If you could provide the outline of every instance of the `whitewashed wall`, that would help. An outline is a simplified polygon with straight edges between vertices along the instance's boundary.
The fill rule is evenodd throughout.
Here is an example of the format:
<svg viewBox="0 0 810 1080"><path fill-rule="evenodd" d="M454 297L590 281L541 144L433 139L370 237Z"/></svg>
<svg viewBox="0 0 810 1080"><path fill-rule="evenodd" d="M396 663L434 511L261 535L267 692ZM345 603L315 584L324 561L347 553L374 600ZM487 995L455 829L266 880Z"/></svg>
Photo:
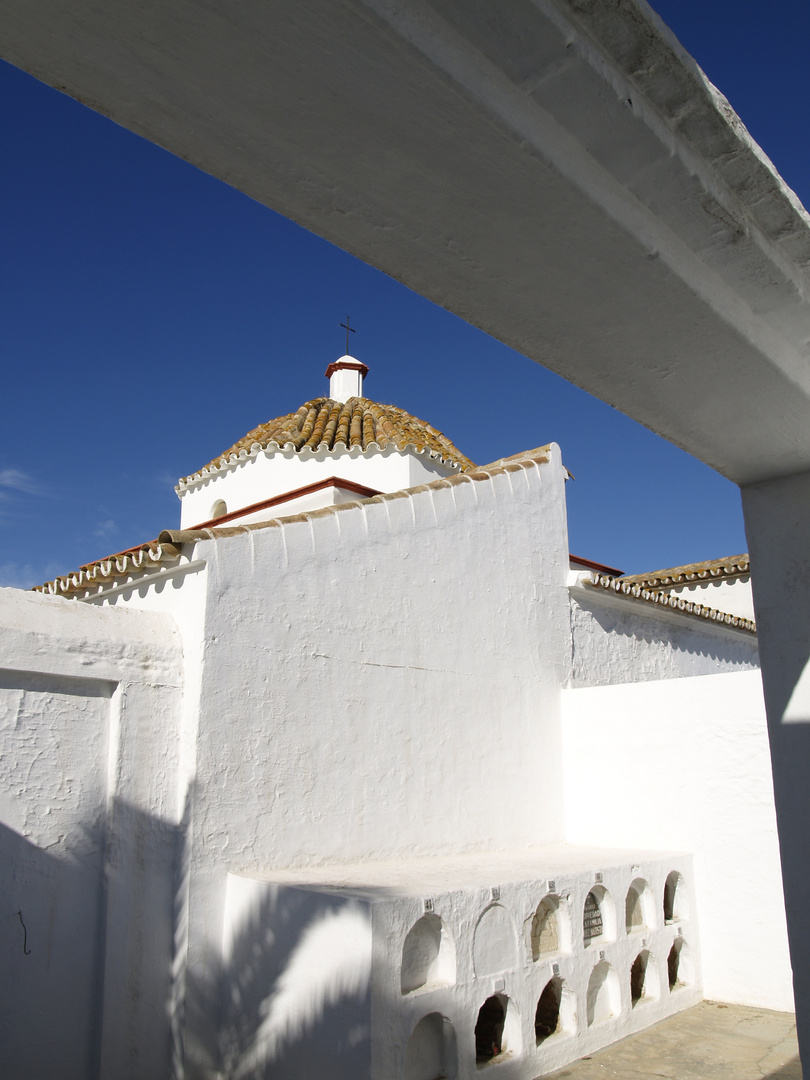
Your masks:
<svg viewBox="0 0 810 1080"><path fill-rule="evenodd" d="M557 456L551 464L358 506L198 545L197 553L208 560L209 586L197 777L200 804L230 836L229 857L255 866L380 857L395 853L512 846L531 836L535 842L560 838L563 818L549 816L537 790L559 791L555 762L558 751L557 689L564 671L567 609L562 471ZM533 812L544 809L543 837ZM259 820L245 820L247 806L255 807Z"/></svg>
<svg viewBox="0 0 810 1080"><path fill-rule="evenodd" d="M158 745L167 752L167 762L175 766L172 813L178 824L178 859L174 903L174 940L172 946L171 983L172 1053L180 1077L185 1052L185 1016L195 1008L195 987L188 994L186 983L190 889L190 851L193 835L193 795L197 765L197 740L200 711L200 691L206 644L204 631L207 596L207 568L202 560L184 558L180 564L151 582L135 574L130 584L119 580L110 596L100 596L88 602L98 610L118 609L148 612L153 619L162 616L177 629L182 651L183 690L175 741L169 731L162 732ZM213 982L218 970L218 958L214 958L210 966ZM206 1056L213 1058L217 1052L213 1047L206 1051Z"/></svg>
<svg viewBox="0 0 810 1080"><path fill-rule="evenodd" d="M171 749L177 754L176 801L174 811L179 821L187 810L190 788L193 784L196 773L197 738L200 690L205 649L204 627L207 598L207 570L204 560L183 558L180 563L152 579L135 573L129 581L117 580L111 593L99 594L81 603L103 610L113 608L146 612L154 616L163 616L176 631L182 652L183 692L177 746Z"/></svg>
<svg viewBox="0 0 810 1080"><path fill-rule="evenodd" d="M176 753L181 671L179 641L171 622L145 613L101 610L61 599L0 589L0 761L3 771L0 829L3 881L0 904L4 969L0 992L0 1039L3 1077L14 1080L45 1076L82 1080L89 1076L154 1080L169 1073L169 1004L176 847Z"/></svg>
<svg viewBox="0 0 810 1080"><path fill-rule="evenodd" d="M765 714L759 672L752 671L567 690L562 694L566 821L567 839L575 843L612 844L628 847L665 847L693 852L702 949L704 989L708 998L776 1009L792 1010L793 1000Z"/></svg>
<svg viewBox="0 0 810 1080"><path fill-rule="evenodd" d="M693 582L666 588L665 591L674 596L682 597L686 601L699 604L731 614L754 620L755 616L750 576L746 574L738 577L728 578L724 577Z"/></svg>
<svg viewBox="0 0 810 1080"><path fill-rule="evenodd" d="M196 480L180 490L181 506L181 528L188 528L211 519L214 504L223 499L229 512L334 476L349 480L375 490L389 492L407 488L459 473L458 468L443 464L439 458L413 450L403 453L390 444L385 450L363 450L357 447L332 451L322 449L297 451L273 448L255 453L229 465L213 475ZM295 511L271 509L257 520L264 520ZM323 500L318 506L328 504Z"/></svg>
<svg viewBox="0 0 810 1080"><path fill-rule="evenodd" d="M549 463L361 505L197 544L193 556L207 560L209 588L193 817L188 994L200 1004L192 1007L187 1046L192 1076L215 1068L205 1011L211 957L221 940L225 871L252 872L293 865L504 848L560 839L563 830L559 724L559 686L567 671L567 550L562 467L556 446Z"/></svg>
<svg viewBox="0 0 810 1080"><path fill-rule="evenodd" d="M580 687L676 678L728 671L758 670L758 649L755 635L653 605L642 600L620 596L589 586L576 586L571 588L571 666L570 687Z"/></svg>

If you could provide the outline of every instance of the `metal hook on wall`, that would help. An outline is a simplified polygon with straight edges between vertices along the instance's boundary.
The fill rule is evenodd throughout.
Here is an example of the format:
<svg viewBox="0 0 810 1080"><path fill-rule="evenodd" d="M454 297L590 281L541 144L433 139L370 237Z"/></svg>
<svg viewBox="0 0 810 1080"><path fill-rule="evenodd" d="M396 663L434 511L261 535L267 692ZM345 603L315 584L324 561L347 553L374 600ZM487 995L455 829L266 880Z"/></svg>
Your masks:
<svg viewBox="0 0 810 1080"><path fill-rule="evenodd" d="M25 955L30 955L31 951L27 946L27 929L23 920L22 911L18 909L18 914L24 933L24 937L23 950Z"/></svg>

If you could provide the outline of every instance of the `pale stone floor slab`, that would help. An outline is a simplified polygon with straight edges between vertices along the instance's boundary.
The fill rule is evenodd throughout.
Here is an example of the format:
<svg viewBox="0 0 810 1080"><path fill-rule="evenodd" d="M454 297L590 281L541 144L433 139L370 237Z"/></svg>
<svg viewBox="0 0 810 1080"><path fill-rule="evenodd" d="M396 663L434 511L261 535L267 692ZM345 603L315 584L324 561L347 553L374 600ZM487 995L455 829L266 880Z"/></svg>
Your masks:
<svg viewBox="0 0 810 1080"><path fill-rule="evenodd" d="M801 1080L794 1014L711 1002L707 1001L547 1076L544 1080L661 1080Z"/></svg>

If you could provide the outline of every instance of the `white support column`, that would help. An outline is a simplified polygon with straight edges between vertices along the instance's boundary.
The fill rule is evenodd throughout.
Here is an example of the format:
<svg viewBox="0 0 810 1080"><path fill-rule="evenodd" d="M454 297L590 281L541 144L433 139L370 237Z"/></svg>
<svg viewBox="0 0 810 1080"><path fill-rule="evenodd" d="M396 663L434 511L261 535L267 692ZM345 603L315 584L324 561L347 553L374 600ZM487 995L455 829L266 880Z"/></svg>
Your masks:
<svg viewBox="0 0 810 1080"><path fill-rule="evenodd" d="M752 571L752 578L771 751L773 775L800 1048L805 1069L810 1073L810 473L804 473L743 488L742 494Z"/></svg>

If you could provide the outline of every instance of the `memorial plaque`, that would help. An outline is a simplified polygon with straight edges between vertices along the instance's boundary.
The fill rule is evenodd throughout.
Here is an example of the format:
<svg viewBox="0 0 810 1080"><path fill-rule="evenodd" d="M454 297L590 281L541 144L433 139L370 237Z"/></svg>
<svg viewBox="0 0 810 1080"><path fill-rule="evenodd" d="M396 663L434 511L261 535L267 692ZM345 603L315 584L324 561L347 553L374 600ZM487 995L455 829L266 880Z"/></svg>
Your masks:
<svg viewBox="0 0 810 1080"><path fill-rule="evenodd" d="M585 941L600 936L603 931L602 915L596 898L592 892L587 895L584 908L584 937Z"/></svg>

